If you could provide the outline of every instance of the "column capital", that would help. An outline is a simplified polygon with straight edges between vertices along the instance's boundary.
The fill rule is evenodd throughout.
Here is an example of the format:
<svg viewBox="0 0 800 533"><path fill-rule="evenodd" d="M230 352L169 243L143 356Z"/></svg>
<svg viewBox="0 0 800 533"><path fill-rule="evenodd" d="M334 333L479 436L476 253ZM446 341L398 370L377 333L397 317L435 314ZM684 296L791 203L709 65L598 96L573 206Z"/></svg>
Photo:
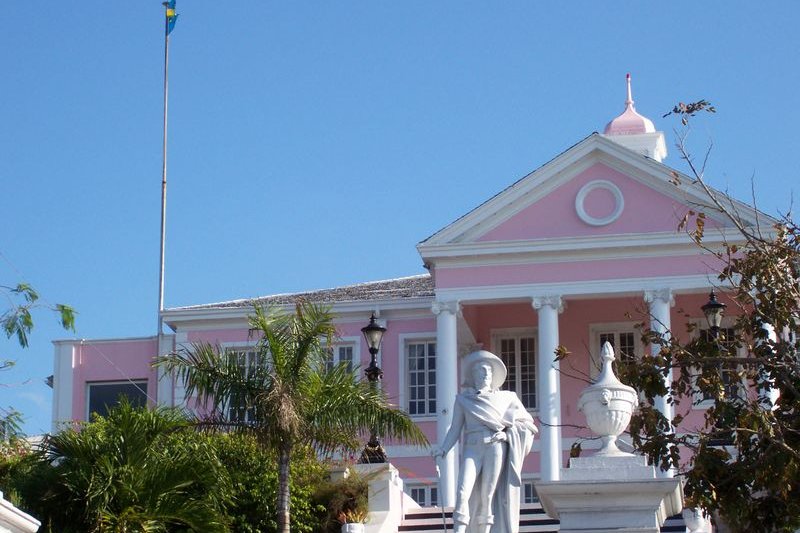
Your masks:
<svg viewBox="0 0 800 533"><path fill-rule="evenodd" d="M559 313L564 312L564 301L560 295L546 295L542 296L536 296L532 297L532 307L537 310L542 308L548 306L554 309Z"/></svg>
<svg viewBox="0 0 800 533"><path fill-rule="evenodd" d="M665 303L668 303L670 307L674 306L675 304L674 296L670 288L661 288L663 289L647 290L644 291L644 301L648 304L653 304L656 300L660 300Z"/></svg>
<svg viewBox="0 0 800 533"><path fill-rule="evenodd" d="M459 301L434 301L431 306L432 313L438 315L442 313L449 313L455 315L460 312L461 308Z"/></svg>

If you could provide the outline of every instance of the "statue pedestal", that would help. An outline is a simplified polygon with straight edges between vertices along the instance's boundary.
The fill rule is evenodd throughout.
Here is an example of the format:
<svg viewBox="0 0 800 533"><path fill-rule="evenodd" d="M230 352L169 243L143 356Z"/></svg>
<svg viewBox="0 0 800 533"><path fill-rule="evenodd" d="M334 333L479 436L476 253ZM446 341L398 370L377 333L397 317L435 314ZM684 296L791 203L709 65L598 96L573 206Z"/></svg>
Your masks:
<svg viewBox="0 0 800 533"><path fill-rule="evenodd" d="M597 455L584 458L572 458L570 468L562 470L562 480L549 482L536 482L535 486L543 508L550 517L560 520L560 533L590 533L613 532L636 533L658 533L666 518L681 512L683 497L682 486L677 478L656 478L654 467L648 466L644 457L629 455Z"/></svg>

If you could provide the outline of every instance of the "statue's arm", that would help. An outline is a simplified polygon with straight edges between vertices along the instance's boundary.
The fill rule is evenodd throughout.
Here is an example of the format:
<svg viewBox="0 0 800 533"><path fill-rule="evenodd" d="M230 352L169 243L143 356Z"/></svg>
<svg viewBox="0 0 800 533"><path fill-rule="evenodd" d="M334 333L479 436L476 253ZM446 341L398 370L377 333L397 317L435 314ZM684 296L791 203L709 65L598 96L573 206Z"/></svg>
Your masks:
<svg viewBox="0 0 800 533"><path fill-rule="evenodd" d="M435 455L445 455L455 444L459 438L464 424L465 418L463 408L457 400L454 402L453 413L453 419L450 427L441 446Z"/></svg>
<svg viewBox="0 0 800 533"><path fill-rule="evenodd" d="M510 412L511 416L511 422L516 425L525 429L531 432L535 435L538 431L534 423L533 417L527 410L518 397L516 397L513 412Z"/></svg>

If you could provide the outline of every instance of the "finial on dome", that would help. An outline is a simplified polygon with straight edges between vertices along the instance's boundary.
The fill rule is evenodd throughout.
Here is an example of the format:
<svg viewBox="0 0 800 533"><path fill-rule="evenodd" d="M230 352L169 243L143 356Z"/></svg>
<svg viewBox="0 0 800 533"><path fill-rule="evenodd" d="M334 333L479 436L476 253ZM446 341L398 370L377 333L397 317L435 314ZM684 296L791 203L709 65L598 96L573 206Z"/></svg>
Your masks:
<svg viewBox="0 0 800 533"><path fill-rule="evenodd" d="M633 98L632 100L631 78L631 73L626 73L627 92L626 107L633 107L634 103Z"/></svg>
<svg viewBox="0 0 800 533"><path fill-rule="evenodd" d="M605 136L619 144L653 159L659 162L663 160L667 154L666 146L663 133L656 130L653 122L636 111L632 95L631 74L626 73L626 93L625 108L622 114L616 117L607 124L603 132Z"/></svg>
<svg viewBox="0 0 800 533"><path fill-rule="evenodd" d="M624 112L608 123L604 131L605 135L626 135L656 132L653 122L647 118L641 115L635 110L631 86L631 76L628 72L626 76L627 91L627 95Z"/></svg>

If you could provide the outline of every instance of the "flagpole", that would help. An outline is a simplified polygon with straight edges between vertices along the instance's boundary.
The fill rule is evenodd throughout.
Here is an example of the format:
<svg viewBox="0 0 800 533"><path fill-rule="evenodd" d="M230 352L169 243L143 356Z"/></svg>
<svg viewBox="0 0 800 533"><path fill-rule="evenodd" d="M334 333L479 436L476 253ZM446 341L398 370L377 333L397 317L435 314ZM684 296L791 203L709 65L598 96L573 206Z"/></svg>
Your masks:
<svg viewBox="0 0 800 533"><path fill-rule="evenodd" d="M159 278L158 326L157 331L159 339L163 333L163 321L162 314L164 307L165 258L166 216L167 172L167 136L168 114L168 86L169 44L169 17L165 15L165 21L164 72L163 99L163 126L162 165L161 198L161 216ZM165 9L165 14L169 6L169 2L163 2Z"/></svg>

